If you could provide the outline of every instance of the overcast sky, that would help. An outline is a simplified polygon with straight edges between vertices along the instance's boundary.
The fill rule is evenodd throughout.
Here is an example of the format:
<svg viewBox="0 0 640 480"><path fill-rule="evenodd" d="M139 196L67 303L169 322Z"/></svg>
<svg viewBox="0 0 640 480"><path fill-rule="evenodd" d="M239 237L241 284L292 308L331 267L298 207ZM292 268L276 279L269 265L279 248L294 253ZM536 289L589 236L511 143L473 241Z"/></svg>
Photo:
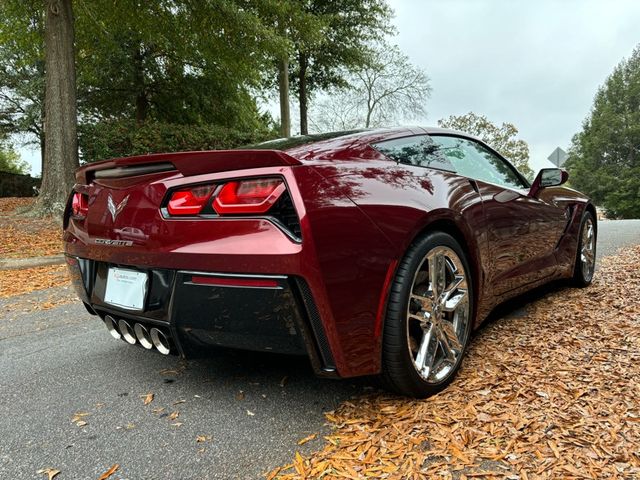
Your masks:
<svg viewBox="0 0 640 480"><path fill-rule="evenodd" d="M640 0L388 0L396 14L394 21L399 32L395 40L414 63L424 68L430 77L433 90L428 106L428 117L419 123L435 125L438 119L471 111L485 115L494 122L512 122L520 131L520 137L529 143L531 150L531 167L536 170L545 165L547 156L558 146L567 149L574 134L589 111L595 92L622 57L628 57L640 40ZM32 174L38 174L40 170L39 153L22 149L23 157L32 163Z"/></svg>
<svg viewBox="0 0 640 480"><path fill-rule="evenodd" d="M623 57L629 57L636 45L640 43L640 0L535 0L388 0L395 11L398 34L395 40L414 63L424 68L430 77L433 90L428 106L427 125L435 125L438 119L471 111L485 115L494 122L511 122L520 130L520 137L530 144L530 166L535 170L545 166L547 156L558 146L566 150L590 108L597 89Z"/></svg>

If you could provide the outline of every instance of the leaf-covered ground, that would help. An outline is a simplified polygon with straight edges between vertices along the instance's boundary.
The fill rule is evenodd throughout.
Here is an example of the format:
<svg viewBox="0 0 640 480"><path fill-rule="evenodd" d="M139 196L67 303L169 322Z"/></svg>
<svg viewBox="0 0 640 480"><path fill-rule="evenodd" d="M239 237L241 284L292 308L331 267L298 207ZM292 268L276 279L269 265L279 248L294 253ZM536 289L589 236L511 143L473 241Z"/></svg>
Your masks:
<svg viewBox="0 0 640 480"><path fill-rule="evenodd" d="M640 246L615 256L604 259L594 284L586 289L557 289L529 306L526 316L501 318L484 326L473 340L462 368L453 384L439 394L425 400L414 400L380 393L354 398L325 415L333 430L323 449L306 458L297 453L291 464L267 473L268 479L329 478L454 478L563 479L640 478Z"/></svg>
<svg viewBox="0 0 640 480"><path fill-rule="evenodd" d="M35 198L0 198L0 258L25 258L62 254L62 231L60 222L53 218L32 218L18 214L34 203Z"/></svg>
<svg viewBox="0 0 640 480"><path fill-rule="evenodd" d="M70 281L67 271L67 265L54 265L23 269L0 270L0 298L10 297L25 294L33 291L68 285Z"/></svg>

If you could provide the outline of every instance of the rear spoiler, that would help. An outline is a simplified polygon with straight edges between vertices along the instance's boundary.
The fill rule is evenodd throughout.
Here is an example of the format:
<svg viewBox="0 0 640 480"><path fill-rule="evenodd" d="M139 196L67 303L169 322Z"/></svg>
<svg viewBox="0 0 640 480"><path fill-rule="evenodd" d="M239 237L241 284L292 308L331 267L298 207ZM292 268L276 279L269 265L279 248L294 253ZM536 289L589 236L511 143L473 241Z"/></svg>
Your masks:
<svg viewBox="0 0 640 480"><path fill-rule="evenodd" d="M153 154L120 158L92 163L80 167L76 172L76 183L81 184L87 184L96 179L122 178L163 172L176 171L185 176L191 176L200 174L275 166L290 166L301 165L300 161L282 151L276 150L220 150L212 151L183 152L164 154Z"/></svg>

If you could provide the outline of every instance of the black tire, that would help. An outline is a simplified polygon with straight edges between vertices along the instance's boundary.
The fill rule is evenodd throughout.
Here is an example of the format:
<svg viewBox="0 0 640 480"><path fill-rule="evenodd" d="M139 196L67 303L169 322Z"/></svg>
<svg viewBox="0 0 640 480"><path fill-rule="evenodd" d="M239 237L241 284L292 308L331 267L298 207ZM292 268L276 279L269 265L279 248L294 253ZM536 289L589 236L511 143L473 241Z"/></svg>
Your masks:
<svg viewBox="0 0 640 480"><path fill-rule="evenodd" d="M573 285L577 287L582 288L589 286L592 282L595 271L595 265L597 242L597 225L593 214L587 210L583 215L581 220L577 247L575 263L572 281ZM582 258L582 254L585 228L588 228L589 222L591 223L593 230L592 248L593 262L591 269L586 270Z"/></svg>
<svg viewBox="0 0 640 480"><path fill-rule="evenodd" d="M420 237L413 243L400 263L390 290L383 333L381 379L386 388L403 395L421 398L435 394L447 386L454 378L461 364L469 339L473 322L474 302L473 279L465 253L459 244L451 235L436 231ZM410 325L408 315L410 297L416 276L428 253L437 247L445 247L453 251L461 261L466 279L466 288L468 304L466 325L458 327L462 330L458 337L461 350L455 361L447 364L451 371L443 378L436 381L428 381L419 373L410 347L412 339L408 338ZM434 352L444 352L444 346L437 340Z"/></svg>

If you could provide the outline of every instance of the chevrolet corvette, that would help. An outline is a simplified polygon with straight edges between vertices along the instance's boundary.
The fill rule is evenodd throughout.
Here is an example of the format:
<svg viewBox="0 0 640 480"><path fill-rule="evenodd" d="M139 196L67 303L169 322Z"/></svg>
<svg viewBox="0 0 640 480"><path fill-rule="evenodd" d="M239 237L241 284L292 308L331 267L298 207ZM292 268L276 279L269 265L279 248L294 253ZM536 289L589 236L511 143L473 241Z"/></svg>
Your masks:
<svg viewBox="0 0 640 480"><path fill-rule="evenodd" d="M445 129L412 127L341 132L274 140L242 149L145 155L90 163L79 168L64 216L65 257L77 293L89 312L99 317L113 337L145 349L186 357L205 355L217 346L309 356L315 374L332 377L379 376L390 390L421 398L441 390L455 377L473 332L498 304L552 280L569 279L575 286L589 286L594 274L597 226L595 208L586 196L563 185L569 176L560 169L543 169L531 183L490 146L466 134Z"/></svg>

